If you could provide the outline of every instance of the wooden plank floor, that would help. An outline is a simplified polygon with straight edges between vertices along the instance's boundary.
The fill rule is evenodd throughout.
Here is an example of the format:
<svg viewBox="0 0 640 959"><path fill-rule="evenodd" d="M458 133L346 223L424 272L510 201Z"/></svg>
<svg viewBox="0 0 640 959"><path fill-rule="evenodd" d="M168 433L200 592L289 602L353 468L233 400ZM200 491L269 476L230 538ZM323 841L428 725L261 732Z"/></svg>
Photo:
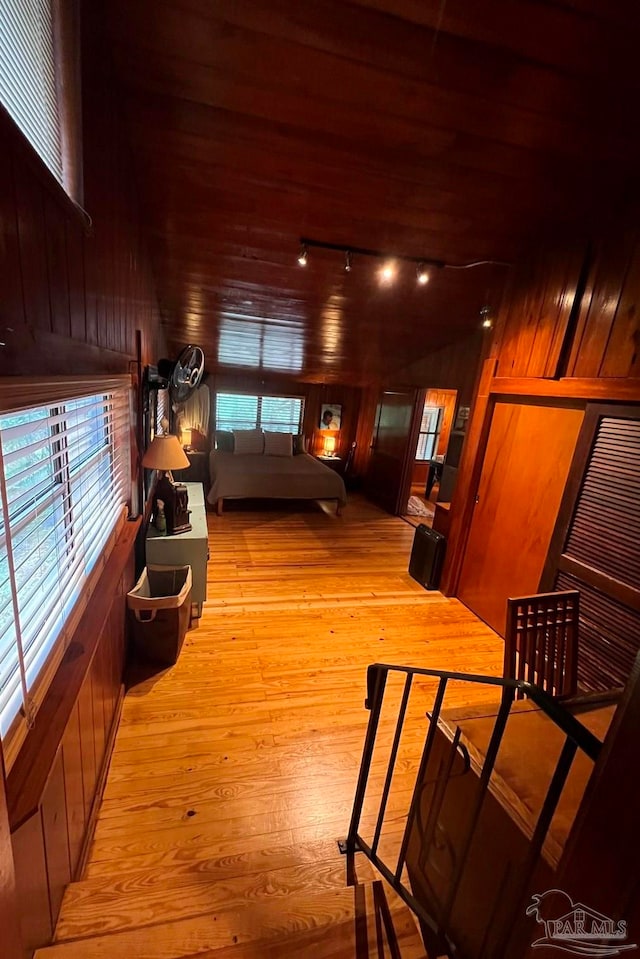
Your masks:
<svg viewBox="0 0 640 959"><path fill-rule="evenodd" d="M67 890L55 940L72 940L97 934L151 938L158 924L181 923L191 938L199 920L210 925L212 910L239 910L248 903L268 904L296 893L312 898L344 888L344 864L334 840L346 835L368 713L363 708L367 664L377 661L500 675L503 642L458 602L424 590L406 574L414 530L356 496L340 518L317 505L256 511L231 506L221 518L209 514L208 600L198 627L189 632L177 666L136 681L127 694L86 876ZM414 708L403 742L388 812L390 842L410 794L431 686L418 686ZM497 699L492 690L453 686L449 703ZM385 767L383 752L374 758L374 781L379 783ZM395 718L383 713L381 731L388 741ZM373 822L374 806L365 809L364 823Z"/></svg>

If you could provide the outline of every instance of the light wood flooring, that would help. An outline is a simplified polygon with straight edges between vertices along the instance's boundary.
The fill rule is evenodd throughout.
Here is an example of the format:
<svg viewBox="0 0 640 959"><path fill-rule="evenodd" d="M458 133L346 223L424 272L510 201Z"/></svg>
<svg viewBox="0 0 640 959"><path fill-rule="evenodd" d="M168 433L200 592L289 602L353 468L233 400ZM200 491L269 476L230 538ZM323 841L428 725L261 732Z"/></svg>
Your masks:
<svg viewBox="0 0 640 959"><path fill-rule="evenodd" d="M299 955L344 959L354 957L354 890L345 888L345 864L335 844L347 831L368 713L364 709L366 666L375 661L500 675L503 642L459 602L425 590L406 573L414 529L355 496L339 518L330 506L249 510L233 505L220 517L209 515L210 549L207 602L199 625L188 633L178 664L137 683L128 690L86 875L66 891L54 946L39 952L40 959L91 959L105 956L170 959L180 956L245 957ZM388 811L390 842L401 825L398 815L410 797L429 690L427 682L407 730ZM405 959L425 955L406 907L392 901ZM469 700L469 689L453 685L450 704ZM382 716L382 737L389 736L394 717ZM379 780L385 763L376 755L373 776ZM473 697L497 698L491 690L473 690ZM374 809L365 809L365 823L371 823ZM375 877L360 863L363 879Z"/></svg>

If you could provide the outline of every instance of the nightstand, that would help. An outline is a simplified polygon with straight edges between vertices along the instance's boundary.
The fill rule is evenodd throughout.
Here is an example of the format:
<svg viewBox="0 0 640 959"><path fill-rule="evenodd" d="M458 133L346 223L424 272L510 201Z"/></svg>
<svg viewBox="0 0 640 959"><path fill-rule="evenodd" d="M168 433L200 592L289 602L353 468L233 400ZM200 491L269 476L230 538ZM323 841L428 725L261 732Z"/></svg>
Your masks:
<svg viewBox="0 0 640 959"><path fill-rule="evenodd" d="M341 457L317 455L316 458L325 465L341 475L343 475L344 471L345 462Z"/></svg>
<svg viewBox="0 0 640 959"><path fill-rule="evenodd" d="M190 466L181 470L173 470L172 474L175 481L183 483L200 483L204 486L205 496L209 488L209 453L202 451L185 451L186 455L189 460Z"/></svg>

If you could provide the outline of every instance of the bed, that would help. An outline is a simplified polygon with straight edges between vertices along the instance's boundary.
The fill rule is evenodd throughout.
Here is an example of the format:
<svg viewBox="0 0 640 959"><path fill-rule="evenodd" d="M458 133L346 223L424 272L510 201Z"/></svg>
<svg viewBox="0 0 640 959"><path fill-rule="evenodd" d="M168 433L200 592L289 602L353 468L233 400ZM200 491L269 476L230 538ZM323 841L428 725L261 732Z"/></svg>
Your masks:
<svg viewBox="0 0 640 959"><path fill-rule="evenodd" d="M257 455L215 450L210 454L210 471L211 485L207 498L209 504L216 507L218 514L222 514L223 500L249 498L335 500L338 514L346 503L346 491L342 477L314 457L306 453L290 456Z"/></svg>

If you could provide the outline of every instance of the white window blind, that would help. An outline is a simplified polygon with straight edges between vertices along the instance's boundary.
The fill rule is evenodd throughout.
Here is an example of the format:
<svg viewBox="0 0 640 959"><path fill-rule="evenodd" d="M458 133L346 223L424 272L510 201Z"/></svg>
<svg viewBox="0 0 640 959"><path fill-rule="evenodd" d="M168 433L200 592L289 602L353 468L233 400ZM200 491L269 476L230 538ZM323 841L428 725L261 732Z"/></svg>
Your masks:
<svg viewBox="0 0 640 959"><path fill-rule="evenodd" d="M250 429L261 428L267 431L301 433L304 408L304 400L300 397L267 396L233 393L216 393L216 430Z"/></svg>
<svg viewBox="0 0 640 959"><path fill-rule="evenodd" d="M0 0L0 100L9 113L59 182L63 182L60 118L58 104L53 26L52 0Z"/></svg>
<svg viewBox="0 0 640 959"><path fill-rule="evenodd" d="M0 733L5 737L21 713L29 722L32 714L31 694L54 648L64 648L83 588L122 513L131 489L129 443L129 391L121 389L0 415Z"/></svg>

